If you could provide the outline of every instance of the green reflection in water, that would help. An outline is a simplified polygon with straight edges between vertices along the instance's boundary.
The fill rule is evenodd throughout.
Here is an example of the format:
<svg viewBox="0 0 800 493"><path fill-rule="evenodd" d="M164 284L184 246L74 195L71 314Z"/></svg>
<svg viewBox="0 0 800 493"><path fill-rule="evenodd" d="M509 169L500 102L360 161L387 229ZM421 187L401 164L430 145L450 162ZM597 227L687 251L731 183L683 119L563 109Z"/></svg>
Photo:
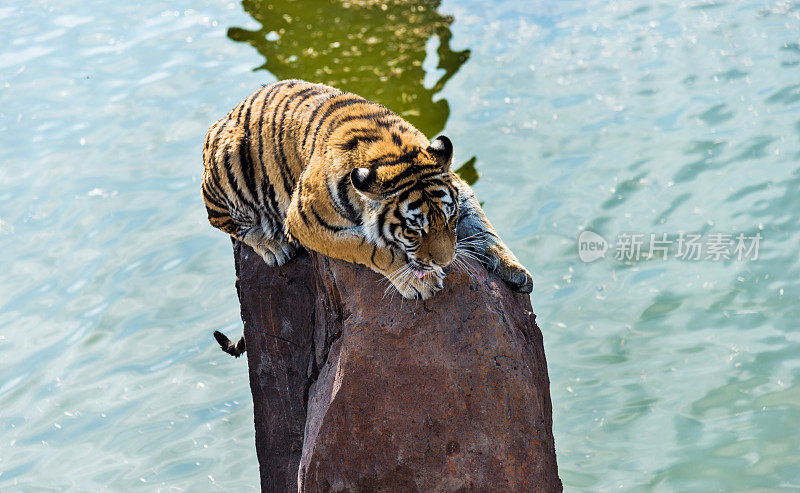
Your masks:
<svg viewBox="0 0 800 493"><path fill-rule="evenodd" d="M233 41L249 43L265 57L265 63L256 69L268 70L279 79L297 78L326 84L355 93L389 108L405 118L430 138L444 130L449 113L449 105L445 98L433 98L469 58L469 50L453 51L449 44L452 35L449 28L454 18L438 13L439 1L369 0L243 0L243 7L262 27L253 31L235 27L229 28L228 35ZM444 71L431 88L425 87L423 63L426 57L426 46L434 37L438 45L436 52L438 58L437 69ZM457 170L468 181L473 184L478 177L474 157Z"/></svg>

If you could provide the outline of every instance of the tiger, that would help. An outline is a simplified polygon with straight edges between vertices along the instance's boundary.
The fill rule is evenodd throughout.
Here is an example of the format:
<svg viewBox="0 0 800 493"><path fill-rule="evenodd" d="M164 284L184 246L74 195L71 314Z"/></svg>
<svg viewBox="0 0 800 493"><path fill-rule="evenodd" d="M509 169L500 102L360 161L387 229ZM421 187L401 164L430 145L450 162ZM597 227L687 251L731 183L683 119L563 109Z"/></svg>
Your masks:
<svg viewBox="0 0 800 493"><path fill-rule="evenodd" d="M270 266L281 266L294 257L302 247L330 257L364 265L384 276L403 297L426 300L442 289L448 267L465 256L476 258L516 292L531 293L534 280L494 230L469 185L451 170L453 143L443 135L430 141L408 122L385 107L353 94L325 85L298 80L285 80L262 86L209 128L204 142L203 157L202 194L210 224L252 248Z"/></svg>

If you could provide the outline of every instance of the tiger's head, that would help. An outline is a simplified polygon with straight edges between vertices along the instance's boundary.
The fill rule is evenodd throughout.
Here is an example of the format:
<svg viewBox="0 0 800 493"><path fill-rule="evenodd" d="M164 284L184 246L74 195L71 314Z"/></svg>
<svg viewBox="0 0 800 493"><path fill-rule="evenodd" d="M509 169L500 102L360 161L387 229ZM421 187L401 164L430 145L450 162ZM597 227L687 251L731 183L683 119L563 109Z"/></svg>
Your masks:
<svg viewBox="0 0 800 493"><path fill-rule="evenodd" d="M368 206L363 223L367 239L380 247L388 247L405 254L408 266L416 277L422 279L434 272L439 272L451 263L454 257L456 242L456 225L458 217L458 190L453 181L454 176L450 169L453 151L453 145L447 137L439 136L426 148L419 147L408 149L402 155L388 154L368 161L371 166L354 168L349 176L355 189L365 199Z"/></svg>

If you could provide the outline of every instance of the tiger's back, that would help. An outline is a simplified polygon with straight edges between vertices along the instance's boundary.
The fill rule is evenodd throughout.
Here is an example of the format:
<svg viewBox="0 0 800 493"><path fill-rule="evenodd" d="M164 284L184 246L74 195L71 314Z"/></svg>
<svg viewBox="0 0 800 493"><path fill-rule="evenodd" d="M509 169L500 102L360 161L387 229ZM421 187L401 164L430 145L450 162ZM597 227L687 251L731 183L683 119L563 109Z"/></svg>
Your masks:
<svg viewBox="0 0 800 493"><path fill-rule="evenodd" d="M399 143L417 142L419 146L427 142L424 136L388 109L354 94L346 93L325 85L295 80L286 80L262 87L243 101L210 128L206 136L203 155L205 167L202 189L210 224L232 235L243 237L252 233L253 228L259 228L267 235L285 239L284 223L287 210L301 175L315 157L321 165L312 172L320 174L330 173L336 164L334 154L353 145L354 139L373 143L373 154L392 153ZM349 210L348 214L354 222L361 210ZM358 208L357 202L347 201L346 208ZM344 165L338 172L346 174L352 166ZM320 182L324 183L328 177L320 176Z"/></svg>

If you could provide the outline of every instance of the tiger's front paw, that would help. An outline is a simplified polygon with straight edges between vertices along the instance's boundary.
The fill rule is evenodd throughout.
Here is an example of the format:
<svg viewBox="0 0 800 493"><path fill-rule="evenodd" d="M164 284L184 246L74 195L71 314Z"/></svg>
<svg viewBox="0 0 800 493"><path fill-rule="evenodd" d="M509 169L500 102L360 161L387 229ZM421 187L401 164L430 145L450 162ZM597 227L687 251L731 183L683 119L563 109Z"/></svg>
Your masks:
<svg viewBox="0 0 800 493"><path fill-rule="evenodd" d="M532 276L525 267L520 264L512 254L501 251L493 251L490 248L489 252L495 260L491 265L487 265L491 271L498 275L513 291L521 293L531 293L533 289L533 280Z"/></svg>
<svg viewBox="0 0 800 493"><path fill-rule="evenodd" d="M521 293L531 293L533 289L533 278L526 268L517 262L508 262L499 264L495 272L513 291Z"/></svg>
<svg viewBox="0 0 800 493"><path fill-rule="evenodd" d="M426 300L443 288L443 282L446 274L443 269L439 268L422 277L418 277L409 271L407 275L392 280L392 283L400 294L405 298L410 299L419 299Z"/></svg>

